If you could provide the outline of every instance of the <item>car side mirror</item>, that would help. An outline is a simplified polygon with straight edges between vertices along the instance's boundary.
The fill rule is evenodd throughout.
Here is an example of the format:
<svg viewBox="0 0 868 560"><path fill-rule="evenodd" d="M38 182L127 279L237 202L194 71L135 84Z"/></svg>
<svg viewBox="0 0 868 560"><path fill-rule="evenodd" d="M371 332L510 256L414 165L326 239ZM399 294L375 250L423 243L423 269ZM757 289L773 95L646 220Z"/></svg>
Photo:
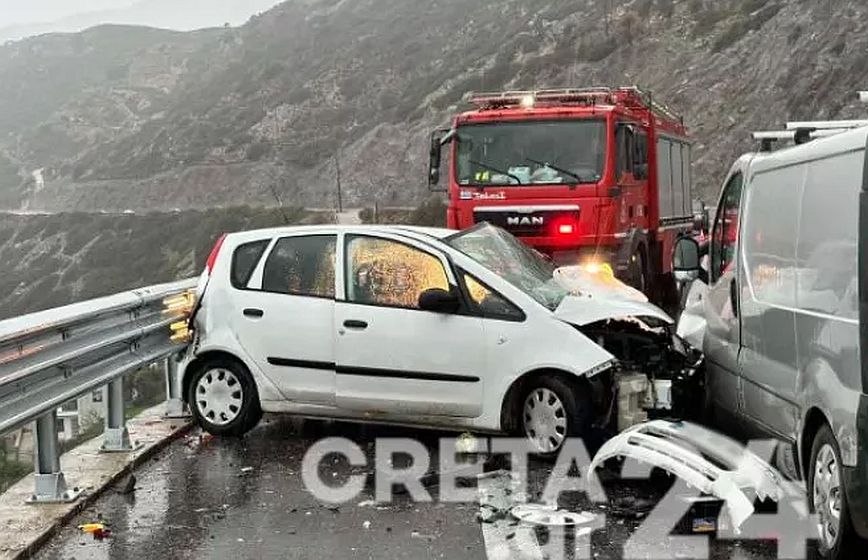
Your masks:
<svg viewBox="0 0 868 560"><path fill-rule="evenodd" d="M440 313L451 314L456 313L460 308L460 299L456 293L438 288L433 288L424 291L420 295L418 303L418 307L422 310Z"/></svg>
<svg viewBox="0 0 868 560"><path fill-rule="evenodd" d="M701 252L699 242L691 237L682 237L677 240L673 256L673 270L677 282L682 283L686 283L691 282L699 278L701 271Z"/></svg>

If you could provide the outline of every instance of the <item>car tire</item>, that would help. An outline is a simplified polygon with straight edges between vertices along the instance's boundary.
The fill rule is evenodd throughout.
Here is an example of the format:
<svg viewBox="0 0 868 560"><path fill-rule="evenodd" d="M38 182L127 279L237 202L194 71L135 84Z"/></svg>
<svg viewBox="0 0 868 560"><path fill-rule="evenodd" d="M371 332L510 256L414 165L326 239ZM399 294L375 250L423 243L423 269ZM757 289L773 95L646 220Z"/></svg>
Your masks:
<svg viewBox="0 0 868 560"><path fill-rule="evenodd" d="M808 481L808 501L811 513L817 514L819 518L820 536L818 543L818 551L821 557L830 560L842 560L846 558L855 558L858 550L865 546L865 541L861 540L856 533L851 521L841 470L842 464L839 446L828 425L823 425L817 434L813 442L807 473ZM829 519L830 511L838 511L838 523L833 535L829 529L834 526L834 520Z"/></svg>
<svg viewBox="0 0 868 560"><path fill-rule="evenodd" d="M588 433L591 416L591 402L588 394L557 375L542 375L530 380L518 404L520 416L518 431L531 442L532 449L537 456L544 458L556 458L567 438L584 438Z"/></svg>
<svg viewBox="0 0 868 560"><path fill-rule="evenodd" d="M648 294L649 290L647 262L643 249L639 248L630 258L628 278L629 277L629 285L644 294Z"/></svg>
<svg viewBox="0 0 868 560"><path fill-rule="evenodd" d="M187 401L197 423L204 430L212 435L238 437L246 433L257 425L262 416L257 388L252 376L246 366L237 361L221 358L206 361L199 366L193 374L189 384Z"/></svg>

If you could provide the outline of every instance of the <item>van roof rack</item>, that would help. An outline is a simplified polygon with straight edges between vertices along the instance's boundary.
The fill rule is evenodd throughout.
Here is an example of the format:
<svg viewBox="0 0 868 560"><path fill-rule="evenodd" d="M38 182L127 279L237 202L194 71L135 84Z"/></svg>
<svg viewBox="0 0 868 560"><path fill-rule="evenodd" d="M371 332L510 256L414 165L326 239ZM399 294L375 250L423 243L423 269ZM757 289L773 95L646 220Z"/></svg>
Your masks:
<svg viewBox="0 0 868 560"><path fill-rule="evenodd" d="M815 139L832 136L846 131L868 126L868 119L858 119L854 120L822 121L795 121L786 123L786 130L780 131L760 131L752 133L752 139L760 141L760 152L771 152L775 143L781 141L794 143L800 145ZM868 103L868 91L858 91L858 97L861 102Z"/></svg>

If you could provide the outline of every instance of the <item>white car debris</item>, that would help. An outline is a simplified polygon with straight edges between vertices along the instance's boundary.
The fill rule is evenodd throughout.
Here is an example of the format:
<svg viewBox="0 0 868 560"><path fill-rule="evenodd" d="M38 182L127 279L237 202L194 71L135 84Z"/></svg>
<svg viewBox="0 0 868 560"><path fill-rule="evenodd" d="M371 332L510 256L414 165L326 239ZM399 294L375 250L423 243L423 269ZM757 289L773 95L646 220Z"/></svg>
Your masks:
<svg viewBox="0 0 868 560"><path fill-rule="evenodd" d="M596 454L587 471L592 473L609 459L625 457L660 468L676 476L704 494L714 496L724 501L726 511L734 529L738 529L754 512L751 490L762 502L768 499L779 501L782 497L781 476L774 468L738 442L704 427L686 422L672 422L660 420L634 426L606 442Z"/></svg>

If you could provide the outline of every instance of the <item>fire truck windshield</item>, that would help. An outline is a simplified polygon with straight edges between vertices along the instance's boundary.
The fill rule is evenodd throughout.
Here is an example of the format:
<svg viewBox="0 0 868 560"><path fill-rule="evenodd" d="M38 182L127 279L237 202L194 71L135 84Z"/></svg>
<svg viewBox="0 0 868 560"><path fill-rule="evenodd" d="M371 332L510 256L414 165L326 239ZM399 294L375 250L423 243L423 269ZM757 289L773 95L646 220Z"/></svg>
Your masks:
<svg viewBox="0 0 868 560"><path fill-rule="evenodd" d="M556 309L567 295L572 293L560 285L554 278L555 264L502 229L486 224L482 224L473 228L455 234L446 239L451 246L469 256L490 270L496 273L543 305L552 310Z"/></svg>
<svg viewBox="0 0 868 560"><path fill-rule="evenodd" d="M464 125L458 128L457 138L456 178L460 185L526 185L596 183L601 179L604 170L606 137L606 126L604 120L571 120L504 122Z"/></svg>

